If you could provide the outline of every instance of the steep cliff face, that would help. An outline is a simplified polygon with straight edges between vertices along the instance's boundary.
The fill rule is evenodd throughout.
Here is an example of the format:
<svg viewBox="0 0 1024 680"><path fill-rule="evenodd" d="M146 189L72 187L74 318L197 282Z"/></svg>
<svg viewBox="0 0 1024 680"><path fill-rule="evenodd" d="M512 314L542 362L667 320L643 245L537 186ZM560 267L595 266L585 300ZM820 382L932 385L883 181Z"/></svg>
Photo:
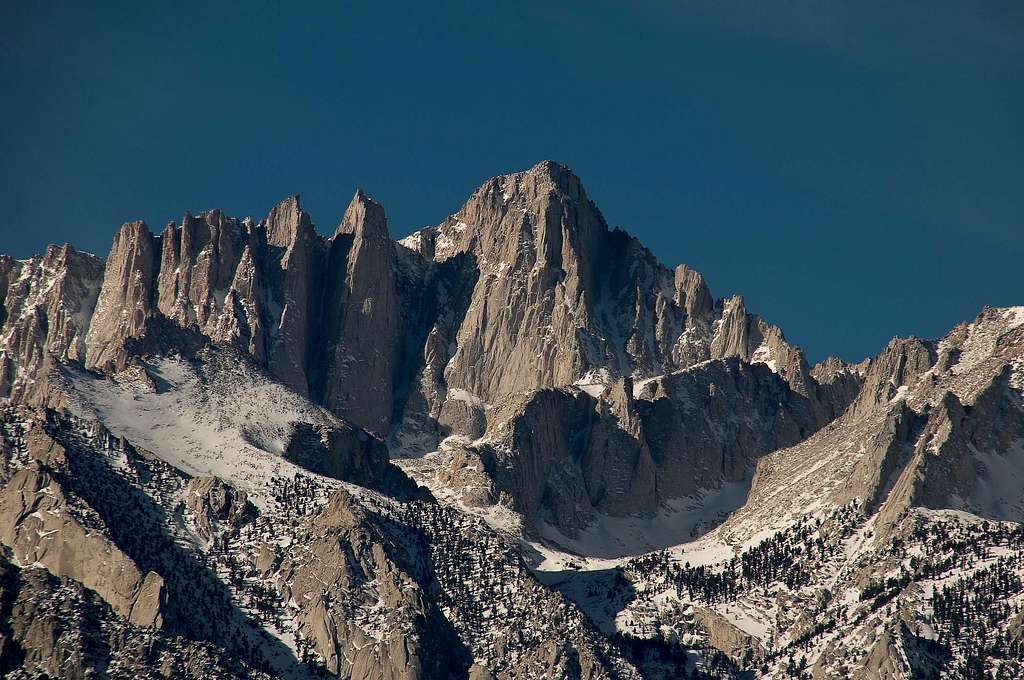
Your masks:
<svg viewBox="0 0 1024 680"><path fill-rule="evenodd" d="M760 456L801 441L826 424L817 405L764 365L746 363L734 358L707 362L695 367L635 384L628 378L615 381L595 396L577 388L539 390L506 400L487 412L488 427L480 440L469 446L471 457L479 457L487 474L490 503L502 499L523 515L530 524L545 523L570 536L594 522L597 516L654 516L671 501L717 491L725 485L748 482Z"/></svg>
<svg viewBox="0 0 1024 680"><path fill-rule="evenodd" d="M0 373L0 397L24 398L28 384L40 375L49 355L65 361L82 361L86 354L86 337L97 298L103 273L103 262L91 254L78 252L68 244L62 247L50 246L44 256L22 261L0 256Z"/></svg>
<svg viewBox="0 0 1024 680"><path fill-rule="evenodd" d="M72 579L95 591L119 615L139 626L159 628L162 624L163 579L158 573L141 571L134 561L118 547L88 509L73 500L59 480L60 473L67 471L68 461L63 447L38 427L28 432L24 445L30 463L12 474L0 491L0 542L9 547L17 563L42 566L55 575Z"/></svg>
<svg viewBox="0 0 1024 680"><path fill-rule="evenodd" d="M461 253L469 253L481 273L454 341L458 346L444 374L450 388L463 389L488 401L513 391L572 383L597 357L590 356L596 349L585 345L593 335L592 308L606 227L598 210L588 201L578 179L561 166L546 162L525 173L492 180L479 188L460 211L437 228L434 261L444 261Z"/></svg>
<svg viewBox="0 0 1024 680"><path fill-rule="evenodd" d="M319 277L323 251L323 241L316 233L308 214L301 210L297 196L284 201L274 208L262 224L266 232L267 251L271 263L268 267L271 285L265 286L269 300L269 335L267 360L269 371L285 384L301 394L309 394L309 359L317 300L314 288Z"/></svg>
<svg viewBox="0 0 1024 680"><path fill-rule="evenodd" d="M826 424L830 418L821 416L818 404L794 389L780 376L762 364L747 364L735 358L715 361L645 383L639 394L638 404L644 404L644 421L653 454L663 470L658 483L665 493L687 495L703 488L744 480L757 460L766 453L802 441ZM742 419L734 416L742 411Z"/></svg>
<svg viewBox="0 0 1024 680"><path fill-rule="evenodd" d="M321 347L317 357L319 389L316 396L331 410L368 429L385 436L389 433L393 410L393 392L398 373L399 352L402 344L401 311L398 299L395 245L390 238L383 208L358 190L329 244L317 343Z"/></svg>
<svg viewBox="0 0 1024 680"><path fill-rule="evenodd" d="M181 226L169 225L162 234L162 253L158 279L158 307L161 313L182 327L194 327L215 342L232 344L248 352L282 382L302 394L308 394L308 363L318 302L317 287L324 247L307 213L302 210L297 195L277 204L259 224L227 217L217 209L195 216L186 213Z"/></svg>
<svg viewBox="0 0 1024 680"><path fill-rule="evenodd" d="M214 210L196 217L186 214L179 228L169 224L161 236L162 247L157 290L158 309L166 316L184 326L195 324L207 334L214 337L218 318L226 309L226 295L231 286L244 249L249 245L249 231L239 220L228 218L220 211Z"/></svg>
<svg viewBox="0 0 1024 680"><path fill-rule="evenodd" d="M445 371L448 387L462 389L489 403L516 391L571 384L593 368L605 368L615 375L631 375L634 361L649 372L661 364L664 347L651 346L657 301L671 295L671 273L657 265L642 248L622 232L610 232L600 212L588 199L578 178L562 166L547 161L524 173L497 178L480 187L461 210L436 229L434 259L441 262L466 252L479 270L479 278L471 294L466 313L454 338L457 348ZM679 317L676 308L666 313L664 301L662 312Z"/></svg>
<svg viewBox="0 0 1024 680"><path fill-rule="evenodd" d="M422 432L424 420L433 422L439 435L450 433L473 434L486 408L517 392L569 385L584 380L607 382L617 377L646 378L690 367L708 359L734 357L772 367L800 393L824 404L822 416L833 417L846 406L847 394L824 400L800 350L787 344L780 330L747 311L740 297L715 303L701 275L682 264L673 271L660 264L638 241L620 230L610 230L597 207L589 200L579 179L566 167L546 161L525 172L494 178L480 187L459 211L437 227L424 229L401 242L402 248L421 263L403 266L416 277L407 295L433 311L420 332L412 386L401 413L403 425L415 424ZM417 288L416 279L428 280L425 293ZM402 444L412 439L413 432L406 432Z"/></svg>
<svg viewBox="0 0 1024 680"><path fill-rule="evenodd" d="M25 469L8 481L0 501L0 541L11 548L14 558L21 564L41 565L56 575L70 578L97 592L117 613L136 625L158 628L162 623L160 612L163 580L157 573L140 571L132 560L121 551L108 539L68 517L70 513L62 487L46 471Z"/></svg>
<svg viewBox="0 0 1024 680"><path fill-rule="evenodd" d="M894 338L880 354L866 362L863 379L864 385L853 407L855 414L861 415L889 402L900 393L902 387L904 392L912 386L936 363L937 357L933 344L914 338Z"/></svg>
<svg viewBox="0 0 1024 680"><path fill-rule="evenodd" d="M102 284L86 337L85 363L87 367L109 369L124 360L123 341L136 335L144 328L146 319L152 314L156 305L155 286L159 262L158 258L159 244L145 224L139 221L126 224L118 232L107 259Z"/></svg>

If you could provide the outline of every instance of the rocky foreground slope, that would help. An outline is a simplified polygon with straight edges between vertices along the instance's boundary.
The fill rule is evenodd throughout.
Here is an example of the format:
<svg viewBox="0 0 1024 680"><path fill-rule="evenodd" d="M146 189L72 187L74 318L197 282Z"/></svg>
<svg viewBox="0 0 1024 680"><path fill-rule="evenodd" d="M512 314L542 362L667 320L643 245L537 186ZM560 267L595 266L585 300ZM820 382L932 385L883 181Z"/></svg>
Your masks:
<svg viewBox="0 0 1024 680"><path fill-rule="evenodd" d="M987 309L940 340L899 339L857 366L831 359L812 367L777 328L747 311L741 298L715 300L700 274L684 266L665 268L629 234L611 229L568 168L546 161L525 172L488 180L451 218L396 242L391 239L383 207L357 191L333 236L321 237L295 196L280 203L259 223L210 210L155 233L139 221L122 226L105 261L64 245L25 261L0 257L0 543L0 670L16 677L53 677L650 678L696 677L1013 678L1024 672L1024 308Z"/></svg>

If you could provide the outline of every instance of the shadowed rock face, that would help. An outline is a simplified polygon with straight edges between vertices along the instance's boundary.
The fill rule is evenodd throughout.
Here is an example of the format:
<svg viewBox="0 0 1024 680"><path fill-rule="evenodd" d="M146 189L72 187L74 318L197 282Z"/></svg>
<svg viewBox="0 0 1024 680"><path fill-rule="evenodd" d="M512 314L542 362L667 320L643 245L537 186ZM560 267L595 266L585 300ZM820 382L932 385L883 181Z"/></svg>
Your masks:
<svg viewBox="0 0 1024 680"><path fill-rule="evenodd" d="M63 486L54 475L52 466L65 466L67 461L63 447L43 432L32 429L27 439L27 450L34 463L20 470L7 480L0 494L0 542L10 547L17 563L43 566L56 575L70 578L95 591L120 616L139 626L159 628L162 624L163 577L153 572L144 572L103 532L77 518Z"/></svg>
<svg viewBox="0 0 1024 680"><path fill-rule="evenodd" d="M306 468L334 478L347 480L366 486L377 486L385 477L389 463L386 445L380 440L364 431L349 427L335 427L315 426L305 423L295 423L283 456Z"/></svg>
<svg viewBox="0 0 1024 680"><path fill-rule="evenodd" d="M402 342L396 277L395 244L391 241L383 208L358 190L346 211L342 221L329 243L318 339L318 360L323 369L319 377L318 397L328 408L373 432L386 436L390 428L393 406L393 389L397 376L399 353Z"/></svg>
<svg viewBox="0 0 1024 680"><path fill-rule="evenodd" d="M731 359L708 362L690 370L650 380L636 388L630 379L615 382L596 398L577 390L544 390L527 395L522 402L509 401L487 414L492 426L476 449L493 483L492 494L503 495L530 521L542 520L570 535L589 524L597 513L616 516L654 514L670 500L719 489L725 483L748 481L760 456L801 441L827 423L812 401L793 390L785 380L764 366Z"/></svg>

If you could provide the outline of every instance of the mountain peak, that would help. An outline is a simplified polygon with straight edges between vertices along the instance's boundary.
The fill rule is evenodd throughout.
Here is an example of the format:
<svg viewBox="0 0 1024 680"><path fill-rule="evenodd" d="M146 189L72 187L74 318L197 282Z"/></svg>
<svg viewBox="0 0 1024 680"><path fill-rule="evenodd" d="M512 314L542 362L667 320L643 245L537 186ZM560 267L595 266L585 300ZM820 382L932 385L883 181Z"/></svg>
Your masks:
<svg viewBox="0 0 1024 680"><path fill-rule="evenodd" d="M314 231L309 215L301 209L299 194L295 194L283 200L273 207L265 221L268 244L287 247L292 244L302 234L312 235Z"/></svg>
<svg viewBox="0 0 1024 680"><path fill-rule="evenodd" d="M336 229L335 236L342 234L350 234L360 238L380 238L390 240L386 216L383 206L368 196L360 187L355 193L343 217L342 221Z"/></svg>
<svg viewBox="0 0 1024 680"><path fill-rule="evenodd" d="M552 179L568 175L576 176L567 165L550 159L546 159L537 163L528 170L525 174L536 175L544 175Z"/></svg>
<svg viewBox="0 0 1024 680"><path fill-rule="evenodd" d="M577 201L587 199L581 180L568 166L553 160L544 160L537 163L526 171L509 174L494 178L493 183L502 188L503 195L512 195L519 193L529 196L543 193L552 189L557 194ZM480 188L486 191L491 183L486 183Z"/></svg>
<svg viewBox="0 0 1024 680"><path fill-rule="evenodd" d="M461 209L437 228L442 235L436 257L443 259L463 250L478 248L491 252L484 257L495 262L508 261L517 249L521 237L535 241L538 247L553 250L548 254L552 260L559 260L562 244L567 241L571 248L581 247L596 257L597 250L591 250L608 230L600 212L587 197L580 180L567 166L551 160L544 160L524 171L493 177L476 189ZM523 231L524 224L529 225L528 233Z"/></svg>

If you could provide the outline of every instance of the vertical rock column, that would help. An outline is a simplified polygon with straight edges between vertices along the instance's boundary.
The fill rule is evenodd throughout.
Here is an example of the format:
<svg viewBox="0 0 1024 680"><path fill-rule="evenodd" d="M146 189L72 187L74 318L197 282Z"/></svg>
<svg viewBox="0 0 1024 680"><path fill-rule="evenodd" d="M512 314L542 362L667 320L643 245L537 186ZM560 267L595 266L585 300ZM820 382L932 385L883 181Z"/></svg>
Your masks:
<svg viewBox="0 0 1024 680"><path fill-rule="evenodd" d="M394 244L391 240L383 207L369 198L361 190L356 192L330 244L330 253L325 283L321 336L324 372L320 391L322 402L333 411L365 429L384 435L388 433L392 413L394 382L399 358L400 316L396 277Z"/></svg>
<svg viewBox="0 0 1024 680"><path fill-rule="evenodd" d="M153 312L153 291L157 266L156 256L157 242L143 221L137 221L123 225L114 240L106 265L102 285L86 338L86 366L92 368L107 368L123 359L123 341L138 335L143 328L146 320Z"/></svg>
<svg viewBox="0 0 1024 680"><path fill-rule="evenodd" d="M279 284L271 295L270 322L267 358L269 370L286 385L304 395L309 395L308 368L316 296L312 291L318 279L323 245L315 230L308 214L301 209L298 196L293 196L275 206L261 226L265 230L272 268L277 269Z"/></svg>

